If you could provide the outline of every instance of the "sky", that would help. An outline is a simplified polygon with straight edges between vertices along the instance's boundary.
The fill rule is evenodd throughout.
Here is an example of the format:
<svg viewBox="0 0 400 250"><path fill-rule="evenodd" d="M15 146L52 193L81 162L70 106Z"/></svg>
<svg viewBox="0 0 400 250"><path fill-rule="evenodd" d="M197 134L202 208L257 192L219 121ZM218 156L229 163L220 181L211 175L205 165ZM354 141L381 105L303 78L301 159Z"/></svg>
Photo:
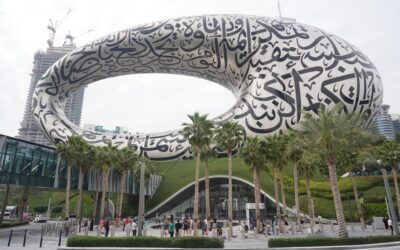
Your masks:
<svg viewBox="0 0 400 250"><path fill-rule="evenodd" d="M62 45L66 34L70 31L78 47L97 38L122 29L154 21L177 17L210 14L241 14L271 17L279 16L277 0L198 0L194 1L184 0L140 0L76 0L0 0L0 134L16 136L23 117L32 69L34 52L46 49L49 32L46 28L50 19L61 21L57 32L55 46ZM234 96L226 89L212 82L185 76L158 74L145 74L119 77L100 81L89 85L86 89L81 124L100 124L110 129L116 126L125 126L132 132L159 132L179 128L182 123L188 121L187 115L197 111L214 117L229 109L235 102ZM314 26L339 36L359 48L374 63L381 75L384 87L384 103L391 106L390 112L400 114L400 48L400 0L280 0L282 16L294 18L299 22Z"/></svg>

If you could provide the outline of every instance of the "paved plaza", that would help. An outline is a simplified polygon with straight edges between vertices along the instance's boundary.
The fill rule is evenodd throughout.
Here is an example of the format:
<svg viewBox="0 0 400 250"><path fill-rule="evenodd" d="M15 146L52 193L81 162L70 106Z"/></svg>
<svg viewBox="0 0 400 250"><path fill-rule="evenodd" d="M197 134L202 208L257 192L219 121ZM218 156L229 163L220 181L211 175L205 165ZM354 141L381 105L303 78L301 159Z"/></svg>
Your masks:
<svg viewBox="0 0 400 250"><path fill-rule="evenodd" d="M11 242L10 247L7 246L11 229L0 229L0 249L27 249L31 250L44 249L54 250L58 248L58 242L59 238L55 231L51 236L47 235L44 235L42 243L42 248L39 247L41 235L41 229L43 224L32 223L28 226L22 226L13 228L13 236ZM290 229L285 236L282 235L278 236L270 236L266 237L263 235L259 235L258 239L254 239L254 235L252 231L247 234L244 240L238 232L238 228L234 226L234 238L230 241L225 240L225 249L266 249L267 245L268 239L276 237L307 237L308 233L300 234L302 233L295 234L294 235ZM391 233L386 230L378 229L373 232L372 227L368 226L366 230L362 231L359 225L355 224L353 227L349 226L348 225L349 235L353 236L389 235ZM323 233L319 232L314 235L337 236L337 227L333 226L333 231L331 225L324 225L323 229ZM150 224L150 229L147 230L147 235L150 236L161 237L161 230L151 228L151 226L155 224ZM110 232L110 236L112 234L118 237L126 236L126 232L122 231L122 227L117 227L113 233ZM28 230L25 247L22 246L25 227ZM61 246L65 246L66 238L63 234L61 241ZM97 231L95 230L89 233L89 235L97 235ZM400 247L391 247L386 249L400 249ZM321 229L317 224L316 229ZM78 233L78 235L83 235L83 232ZM307 224L306 226L306 232L307 230Z"/></svg>

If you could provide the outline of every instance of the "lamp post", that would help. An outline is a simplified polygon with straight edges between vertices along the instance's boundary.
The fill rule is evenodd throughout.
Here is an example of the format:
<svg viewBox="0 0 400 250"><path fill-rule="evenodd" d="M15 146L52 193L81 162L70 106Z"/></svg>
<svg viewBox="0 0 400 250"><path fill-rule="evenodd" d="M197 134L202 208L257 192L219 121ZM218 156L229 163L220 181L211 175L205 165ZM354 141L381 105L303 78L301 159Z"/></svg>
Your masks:
<svg viewBox="0 0 400 250"><path fill-rule="evenodd" d="M139 207L138 211L139 215L138 226L138 236L142 236L143 227L144 219L144 212L145 208L144 205L145 201L144 196L144 191L145 187L144 184L145 168L145 164L143 160L139 160L140 168L141 166L140 175L140 180L139 199Z"/></svg>
<svg viewBox="0 0 400 250"><path fill-rule="evenodd" d="M384 182L386 194L388 209L392 223L395 235L399 235L399 231L398 226L397 219L394 208L393 204L392 197L391 193L387 176L387 172L386 169L382 168L381 169L381 170ZM378 160L377 162L380 166L381 164L381 160Z"/></svg>

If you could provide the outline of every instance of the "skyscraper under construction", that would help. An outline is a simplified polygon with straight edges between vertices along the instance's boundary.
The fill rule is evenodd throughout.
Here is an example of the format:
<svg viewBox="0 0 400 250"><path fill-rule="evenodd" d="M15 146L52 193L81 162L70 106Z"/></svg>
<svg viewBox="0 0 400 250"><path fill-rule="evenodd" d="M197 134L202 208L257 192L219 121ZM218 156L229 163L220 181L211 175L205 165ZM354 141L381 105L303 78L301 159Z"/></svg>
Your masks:
<svg viewBox="0 0 400 250"><path fill-rule="evenodd" d="M44 51L37 51L34 56L33 69L31 75L30 85L24 112L23 121L21 122L21 126L18 137L24 140L46 145L51 145L50 141L44 136L34 120L31 110L32 93L41 77L47 70L51 66L59 59L76 48L71 35L67 35L66 38L70 42L66 42L60 47L54 47L53 44L56 29L51 24L48 28L53 32L48 41L48 48ZM64 111L69 120L78 126L80 125L81 115L84 97L84 88L81 88L74 92L67 100Z"/></svg>

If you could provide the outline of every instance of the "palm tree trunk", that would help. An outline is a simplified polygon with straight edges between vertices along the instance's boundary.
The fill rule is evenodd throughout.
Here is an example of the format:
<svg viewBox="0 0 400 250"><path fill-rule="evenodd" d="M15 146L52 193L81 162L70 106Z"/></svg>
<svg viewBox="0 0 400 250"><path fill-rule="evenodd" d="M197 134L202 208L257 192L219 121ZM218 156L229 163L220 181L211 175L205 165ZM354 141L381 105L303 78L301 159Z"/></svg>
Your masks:
<svg viewBox="0 0 400 250"><path fill-rule="evenodd" d="M293 166L293 170L294 186L295 199L296 213L296 226L297 232L302 231L301 229L300 212L299 196L298 185L298 175L297 166L297 162L295 162Z"/></svg>
<svg viewBox="0 0 400 250"><path fill-rule="evenodd" d="M92 214L93 219L95 217L96 217L98 201L99 198L99 194L101 186L101 177L100 173L97 173L97 183L96 194L94 204L94 208Z"/></svg>
<svg viewBox="0 0 400 250"><path fill-rule="evenodd" d="M70 202L69 201L70 193L71 179L71 175L72 165L68 163L66 176L67 178L66 188L65 205L65 218L68 218L69 216L69 206Z"/></svg>
<svg viewBox="0 0 400 250"><path fill-rule="evenodd" d="M126 181L126 172L123 172L122 176L121 185L120 197L119 201L119 205L118 218L121 219L122 213L123 199L125 187Z"/></svg>
<svg viewBox="0 0 400 250"><path fill-rule="evenodd" d="M208 233L210 226L210 198L209 181L209 171L208 160L205 160L205 186L206 204L206 212L207 227L206 229Z"/></svg>
<svg viewBox="0 0 400 250"><path fill-rule="evenodd" d="M358 193L357 187L351 174L349 176L351 181L355 198L357 211L358 216L362 227L365 228L365 222L363 213L360 202L359 198Z"/></svg>
<svg viewBox="0 0 400 250"><path fill-rule="evenodd" d="M260 215L259 202L260 204L258 188L259 185L258 180L258 176L257 169L253 164L251 167L253 175L254 190L255 202L256 223L256 227L255 234L257 236L260 231Z"/></svg>
<svg viewBox="0 0 400 250"><path fill-rule="evenodd" d="M108 181L108 177L109 169L103 171L103 181L102 196L100 210L100 220L103 219L104 215L105 203L105 199L107 191Z"/></svg>
<svg viewBox="0 0 400 250"><path fill-rule="evenodd" d="M119 213L120 197L121 187L121 183L122 173L118 176L119 178L118 177L117 194L117 199L115 211L115 221L116 226L119 226L119 220L120 222Z"/></svg>
<svg viewBox="0 0 400 250"><path fill-rule="evenodd" d="M397 205L399 213L400 215L400 196L398 184L397 175L397 167L395 164L392 168L392 173L393 179L395 186L395 190L397 202Z"/></svg>
<svg viewBox="0 0 400 250"><path fill-rule="evenodd" d="M335 161L336 163L335 156L331 154L327 154L326 157L326 162L328 166L330 183L333 196L338 226L339 228L339 237L342 238L347 238L348 236L343 209L340 193L338 186L336 168Z"/></svg>
<svg viewBox="0 0 400 250"><path fill-rule="evenodd" d="M233 203L232 182L232 163L231 150L228 150L228 221L229 225L228 232L228 240L230 241L232 237L232 233L233 231L232 227L233 227L232 223L233 217L233 211L232 207Z"/></svg>
<svg viewBox="0 0 400 250"><path fill-rule="evenodd" d="M280 227L281 222L281 218L279 202L279 197L277 177L277 171L276 167L273 167L274 181L274 194L276 210L276 218L277 222L276 224L278 228L278 233L281 226Z"/></svg>
<svg viewBox="0 0 400 250"><path fill-rule="evenodd" d="M288 216L287 211L287 207L286 203L284 187L283 182L283 176L281 170L279 170L280 182L281 195L282 199L283 209L284 215L283 215L284 217Z"/></svg>
<svg viewBox="0 0 400 250"><path fill-rule="evenodd" d="M199 172L201 161L200 157L201 155L201 150L199 146L196 146L196 150L197 154L196 156L195 175L195 185L194 204L193 214L194 226L194 236L197 237L198 233L198 227L197 229L198 221L198 211L199 187Z"/></svg>
<svg viewBox="0 0 400 250"><path fill-rule="evenodd" d="M84 175L82 167L80 168L79 169L79 173L78 184L79 196L76 205L75 212L77 220L79 220L81 217L81 205L82 201L83 187L83 179Z"/></svg>
<svg viewBox="0 0 400 250"><path fill-rule="evenodd" d="M309 213L310 221L311 232L313 233L314 231L313 229L315 224L314 209L314 207L312 201L310 182L311 179L309 175L307 175L306 178L306 185L307 197L308 209Z"/></svg>

